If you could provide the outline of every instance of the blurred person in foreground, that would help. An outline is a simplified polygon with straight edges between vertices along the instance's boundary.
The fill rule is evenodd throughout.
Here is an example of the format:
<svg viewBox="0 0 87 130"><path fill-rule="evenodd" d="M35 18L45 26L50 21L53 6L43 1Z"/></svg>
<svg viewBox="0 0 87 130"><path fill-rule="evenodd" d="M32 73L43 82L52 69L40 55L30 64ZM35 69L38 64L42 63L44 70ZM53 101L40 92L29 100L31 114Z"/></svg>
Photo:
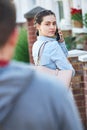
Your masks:
<svg viewBox="0 0 87 130"><path fill-rule="evenodd" d="M39 74L39 72L35 72L35 70L30 66L23 63L20 63L11 61L16 43L17 37L18 35L16 27L15 18L16 20L15 7L11 0L0 0L0 130L53 130L82 130L82 126L78 112L74 102L69 94L69 93L66 88L66 87L61 84L53 77L49 77L49 79L47 79L48 76L44 74Z"/></svg>

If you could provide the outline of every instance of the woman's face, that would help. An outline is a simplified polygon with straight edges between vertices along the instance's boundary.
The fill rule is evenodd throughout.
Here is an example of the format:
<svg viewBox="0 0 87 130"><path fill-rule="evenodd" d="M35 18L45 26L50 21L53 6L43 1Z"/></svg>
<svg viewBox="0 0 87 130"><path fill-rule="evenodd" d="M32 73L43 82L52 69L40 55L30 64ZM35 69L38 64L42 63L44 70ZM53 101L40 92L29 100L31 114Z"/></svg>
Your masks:
<svg viewBox="0 0 87 130"><path fill-rule="evenodd" d="M56 17L53 15L50 15L43 17L43 20L40 25L39 23L37 27L37 28L39 31L39 35L43 36L54 37L56 30Z"/></svg>

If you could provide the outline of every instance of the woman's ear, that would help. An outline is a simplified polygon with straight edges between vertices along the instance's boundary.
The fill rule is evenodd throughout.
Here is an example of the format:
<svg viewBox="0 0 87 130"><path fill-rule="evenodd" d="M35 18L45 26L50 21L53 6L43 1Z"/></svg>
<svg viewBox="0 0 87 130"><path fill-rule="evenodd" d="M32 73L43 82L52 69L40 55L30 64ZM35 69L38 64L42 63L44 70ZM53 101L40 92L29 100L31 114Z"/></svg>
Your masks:
<svg viewBox="0 0 87 130"><path fill-rule="evenodd" d="M36 34L38 36L39 36L40 24L37 23L36 26L36 31L37 29Z"/></svg>
<svg viewBox="0 0 87 130"><path fill-rule="evenodd" d="M39 30L40 30L40 24L37 23L36 25L36 29Z"/></svg>

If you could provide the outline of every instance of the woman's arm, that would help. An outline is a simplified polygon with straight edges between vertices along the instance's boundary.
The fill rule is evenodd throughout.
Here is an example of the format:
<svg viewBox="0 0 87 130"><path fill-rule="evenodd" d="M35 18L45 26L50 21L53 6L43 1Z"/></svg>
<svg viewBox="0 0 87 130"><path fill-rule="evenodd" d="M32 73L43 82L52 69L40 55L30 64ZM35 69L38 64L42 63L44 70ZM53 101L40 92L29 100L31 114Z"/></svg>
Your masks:
<svg viewBox="0 0 87 130"><path fill-rule="evenodd" d="M56 43L52 42L51 45L50 51L49 54L50 52L50 57L51 59L55 64L58 69L63 70L72 70L73 72L73 76L75 73L75 71L71 64L66 57L61 48L59 44L58 45L56 41Z"/></svg>
<svg viewBox="0 0 87 130"><path fill-rule="evenodd" d="M58 41L58 43L61 47L61 48L63 51L66 57L68 56L68 48L67 50L66 46L63 35L61 29L58 29L58 33L60 38Z"/></svg>

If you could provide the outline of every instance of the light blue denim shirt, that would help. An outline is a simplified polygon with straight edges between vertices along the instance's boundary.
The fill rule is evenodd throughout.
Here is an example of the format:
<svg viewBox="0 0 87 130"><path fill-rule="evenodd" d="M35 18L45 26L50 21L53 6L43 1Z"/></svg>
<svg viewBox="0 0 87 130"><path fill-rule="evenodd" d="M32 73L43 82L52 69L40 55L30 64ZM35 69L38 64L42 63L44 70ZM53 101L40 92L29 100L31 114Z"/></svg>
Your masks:
<svg viewBox="0 0 87 130"><path fill-rule="evenodd" d="M43 43L45 43L45 45L41 54L40 55L39 65L42 65L52 69L56 69L57 68L61 70L73 70L73 73L75 73L75 72L72 66L69 62L66 57L68 56L68 51L66 47L65 42L61 43L58 43L55 38L51 38L43 36L39 36L38 35L37 40L33 45L32 52L34 63L37 64L38 57L38 53L40 48Z"/></svg>

